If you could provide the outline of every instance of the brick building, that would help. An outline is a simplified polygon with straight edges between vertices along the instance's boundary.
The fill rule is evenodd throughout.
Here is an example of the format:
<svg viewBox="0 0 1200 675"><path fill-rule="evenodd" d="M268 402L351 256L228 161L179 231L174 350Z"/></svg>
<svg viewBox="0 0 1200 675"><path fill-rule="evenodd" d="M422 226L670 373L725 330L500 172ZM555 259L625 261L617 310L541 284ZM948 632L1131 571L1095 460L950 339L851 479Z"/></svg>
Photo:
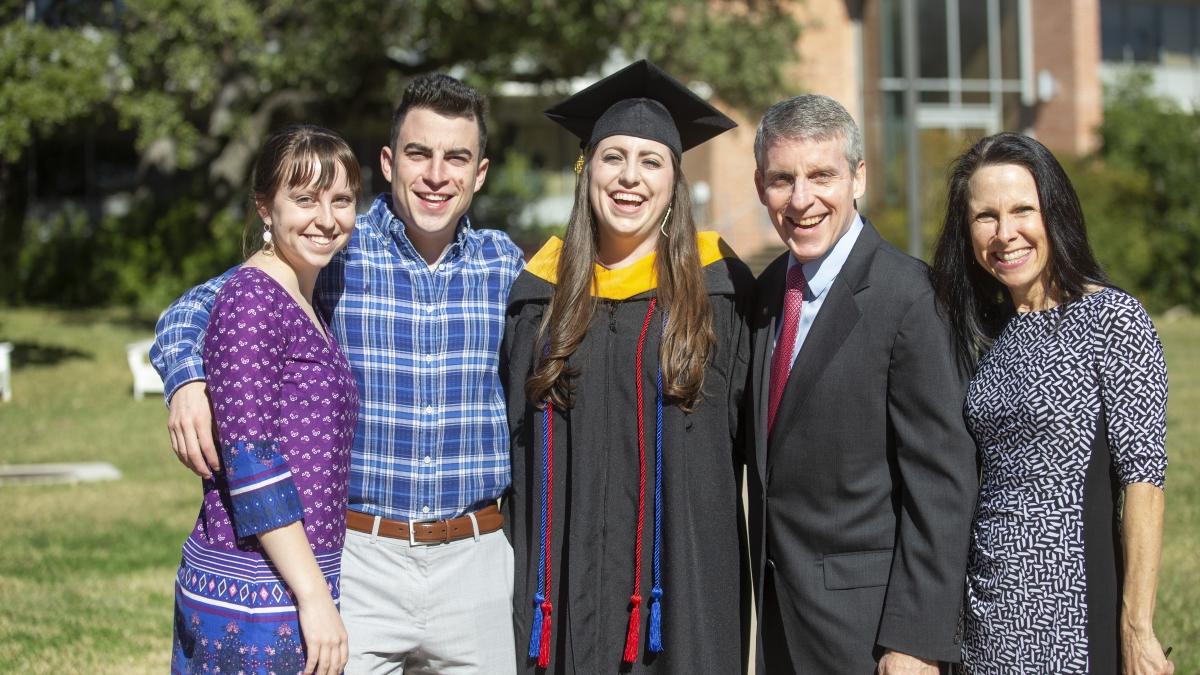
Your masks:
<svg viewBox="0 0 1200 675"><path fill-rule="evenodd" d="M802 30L789 71L792 92L826 93L843 103L864 129L868 170L867 194L860 207L891 241L926 256L943 205L946 168L951 159L981 136L1005 130L1030 132L1059 154L1083 154L1095 148L1095 129L1102 117L1102 77L1115 77L1133 64L1156 66L1162 92L1200 96L1200 55L1200 4L1168 0L805 0L793 6ZM683 168L696 189L700 226L717 230L744 256L778 244L754 189L752 144L757 117L726 109L741 126L687 154ZM514 148L535 148L535 166L568 166L576 154L574 141L536 118L542 99L514 90L514 106L504 105ZM565 221L569 198L570 177L550 181L540 214L543 222ZM918 232L911 231L910 192L919 195ZM603 70L609 73L626 64L616 59ZM579 89L595 78L583 78L576 84Z"/></svg>
<svg viewBox="0 0 1200 675"><path fill-rule="evenodd" d="M1079 154L1094 149L1094 129L1102 117L1100 4L1100 0L806 0L795 8L803 30L791 71L796 90L827 94L842 102L864 128L869 183L862 208L892 241L903 247L908 243L908 187L910 138L917 137L924 245L914 250L927 250L941 207L947 162L978 137L1007 129L1032 133L1056 152ZM752 143L756 120L734 113L742 126L689 154L684 165L688 177L710 186L704 226L715 228L743 255L778 243L754 191ZM910 28L905 31L905 12L911 12ZM915 103L915 120L909 117L909 103Z"/></svg>

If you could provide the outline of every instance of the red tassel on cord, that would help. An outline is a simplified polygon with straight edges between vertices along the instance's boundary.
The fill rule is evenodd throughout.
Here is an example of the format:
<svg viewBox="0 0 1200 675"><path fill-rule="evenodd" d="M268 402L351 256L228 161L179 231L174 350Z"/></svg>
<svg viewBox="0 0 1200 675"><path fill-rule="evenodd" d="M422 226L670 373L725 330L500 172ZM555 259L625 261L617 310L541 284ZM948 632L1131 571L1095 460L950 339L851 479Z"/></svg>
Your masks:
<svg viewBox="0 0 1200 675"><path fill-rule="evenodd" d="M640 605L642 599L640 595L632 595L630 599L632 606L623 658L623 662L631 664L637 661L639 649L640 625Z"/></svg>
<svg viewBox="0 0 1200 675"><path fill-rule="evenodd" d="M630 597L631 611L623 657L625 663L632 664L637 661L639 649L640 627L640 607L642 599L640 592L640 585L642 570L642 552L645 505L646 461L644 423L644 407L642 367L646 335L657 303L657 298L651 298L648 304L647 312L640 333L635 358L635 378L637 437L639 456L639 486L635 543L634 588Z"/></svg>
<svg viewBox="0 0 1200 675"><path fill-rule="evenodd" d="M541 609L543 618L543 630L540 637L540 645L539 654L537 662L538 667L544 669L548 668L550 648L552 603L548 600L542 603Z"/></svg>

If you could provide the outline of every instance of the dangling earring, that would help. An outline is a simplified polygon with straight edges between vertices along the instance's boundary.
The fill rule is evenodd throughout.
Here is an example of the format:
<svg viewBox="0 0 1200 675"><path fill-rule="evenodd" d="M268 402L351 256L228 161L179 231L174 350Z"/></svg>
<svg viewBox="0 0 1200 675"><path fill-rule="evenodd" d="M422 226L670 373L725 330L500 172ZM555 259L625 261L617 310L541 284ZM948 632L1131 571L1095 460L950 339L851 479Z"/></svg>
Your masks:
<svg viewBox="0 0 1200 675"><path fill-rule="evenodd" d="M264 227L262 235L263 244L262 251L265 255L272 256L274 252L273 236L271 231L271 227L269 223L264 222Z"/></svg>
<svg viewBox="0 0 1200 675"><path fill-rule="evenodd" d="M665 229L667 223L671 213L671 207L669 206L660 225L660 231L663 236L669 238L669 235Z"/></svg>

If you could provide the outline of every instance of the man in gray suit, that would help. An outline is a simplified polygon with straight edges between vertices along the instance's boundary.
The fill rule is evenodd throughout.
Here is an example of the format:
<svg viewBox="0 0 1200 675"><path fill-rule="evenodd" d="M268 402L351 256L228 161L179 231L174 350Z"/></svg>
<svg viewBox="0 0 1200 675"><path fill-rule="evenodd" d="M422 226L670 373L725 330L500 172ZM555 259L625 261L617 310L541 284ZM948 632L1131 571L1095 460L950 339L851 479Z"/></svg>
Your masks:
<svg viewBox="0 0 1200 675"><path fill-rule="evenodd" d="M938 312L926 265L886 243L855 207L867 184L860 130L845 109L827 96L803 95L775 104L760 122L755 143L757 191L788 250L760 275L754 314L752 381L756 467L750 468L751 530L760 614L759 671L763 673L937 673L940 663L959 661L959 625L970 524L977 490L975 449L961 416L967 376L954 357L949 330Z"/></svg>

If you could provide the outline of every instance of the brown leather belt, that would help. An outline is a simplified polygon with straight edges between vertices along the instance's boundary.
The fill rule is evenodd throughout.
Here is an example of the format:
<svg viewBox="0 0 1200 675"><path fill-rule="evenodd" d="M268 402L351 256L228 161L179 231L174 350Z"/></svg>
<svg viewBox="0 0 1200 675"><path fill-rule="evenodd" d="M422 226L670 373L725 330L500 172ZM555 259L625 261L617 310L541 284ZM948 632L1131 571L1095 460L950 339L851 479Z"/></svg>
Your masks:
<svg viewBox="0 0 1200 675"><path fill-rule="evenodd" d="M473 537L477 534L470 515L474 515L479 535L495 532L503 526L503 517L495 503L467 515L447 520L413 522L411 534L409 523L381 517L377 534L386 537L405 540L418 544L440 544ZM370 534L374 529L375 516L348 509L346 525L349 529Z"/></svg>

